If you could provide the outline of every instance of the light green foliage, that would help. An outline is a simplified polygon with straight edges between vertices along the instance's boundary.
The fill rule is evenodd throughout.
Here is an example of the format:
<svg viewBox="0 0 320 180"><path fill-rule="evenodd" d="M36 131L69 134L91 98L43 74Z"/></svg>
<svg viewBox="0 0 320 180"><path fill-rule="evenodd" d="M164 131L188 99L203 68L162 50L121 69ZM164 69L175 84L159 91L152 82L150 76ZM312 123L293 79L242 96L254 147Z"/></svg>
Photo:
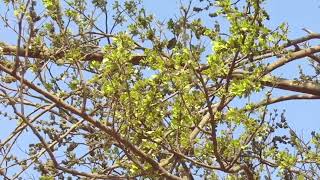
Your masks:
<svg viewBox="0 0 320 180"><path fill-rule="evenodd" d="M32 157L22 163L12 156L6 157L8 162L19 164L24 171L27 161L33 163L36 170L43 175L39 179L50 180L67 174L82 178L111 179L123 178L170 179L174 176L185 178L192 176L208 179L259 179L269 172L279 172L280 178L287 178L288 174L297 179L307 178L319 162L320 134L313 132L311 145L306 145L289 126L284 114L268 107L273 86L272 82L278 80L265 70L269 66L264 60L270 57L294 57L283 44L287 42L288 27L284 23L273 29L269 28L266 23L270 18L264 7L266 2L262 0L243 0L235 2L230 0L198 1L181 5L175 16L163 19L155 17L140 0L115 1L97 0L88 1L80 0L43 0L41 5L43 18L35 37L26 36L23 40L29 41L32 45L30 49L21 46L25 59L20 56L20 67L15 70L24 78L18 78L13 74L1 75L2 83L9 86L1 90L1 102L5 108L16 103L25 103L24 113L16 113L20 115L30 113L25 117L36 127L30 130L35 134L36 130L51 147L47 148L42 141L30 144L28 154ZM5 43L0 43L0 65L11 70L16 61L7 59L4 54ZM25 4L14 2L13 16L19 17L28 11ZM251 100L252 95L258 95L262 99L261 104ZM57 157L58 167L51 158L52 154ZM299 171L305 165L312 170ZM22 117L17 117L19 124L24 124ZM6 118L15 119L6 114L0 112ZM46 152L48 156L42 157L41 151ZM15 85L20 88L11 92ZM40 118L32 121L38 114ZM15 57L15 50L11 55ZM272 88L265 88L266 84Z"/></svg>
<svg viewBox="0 0 320 180"><path fill-rule="evenodd" d="M287 153L289 152L283 151L276 153L276 160L277 160L279 164L279 168L282 170L288 168L289 168L295 165L296 161L297 161L295 157L290 155L290 154Z"/></svg>
<svg viewBox="0 0 320 180"><path fill-rule="evenodd" d="M54 177L50 176L44 176L40 177L40 180L54 180Z"/></svg>

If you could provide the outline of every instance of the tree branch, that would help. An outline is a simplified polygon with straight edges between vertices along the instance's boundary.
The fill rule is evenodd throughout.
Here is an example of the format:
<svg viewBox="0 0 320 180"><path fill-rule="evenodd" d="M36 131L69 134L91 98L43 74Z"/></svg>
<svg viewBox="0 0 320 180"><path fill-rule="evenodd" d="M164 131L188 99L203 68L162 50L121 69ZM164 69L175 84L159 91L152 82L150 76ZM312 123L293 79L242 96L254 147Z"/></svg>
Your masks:
<svg viewBox="0 0 320 180"><path fill-rule="evenodd" d="M26 55L26 50L23 48L17 48L16 46L8 45L2 42L0 42L0 49L2 49L2 51L3 55L14 56L18 53L18 56L23 57L27 56ZM48 49L41 49L43 50L35 49L29 50L28 55L29 58L49 59L51 55ZM83 60L86 61L102 61L104 57L104 53L102 52L93 52L95 53L83 54ZM138 65L141 60L147 56L144 55L134 55L130 61L130 62L135 65ZM61 52L57 54L54 54L54 57L58 59L64 57L65 53Z"/></svg>
<svg viewBox="0 0 320 180"><path fill-rule="evenodd" d="M117 141L122 144L129 149L135 154L147 162L156 170L160 172L163 176L168 178L169 179L180 180L182 179L178 177L173 175L161 166L157 162L142 151L137 148L137 147L127 140L121 137L117 132L112 129L111 129L104 125L99 121L94 120L91 116L85 114L80 110L74 107L67 104L61 99L42 89L38 87L34 84L29 81L25 80L24 79L24 84L30 88L44 96L61 107L81 117L85 120L92 124L94 126L103 131L107 134L109 135ZM6 67L1 63L0 64L0 70L12 76L18 80L18 81L22 81L22 77L15 73L11 70Z"/></svg>
<svg viewBox="0 0 320 180"><path fill-rule="evenodd" d="M267 66L267 67L264 73L265 75L268 74L274 70L294 60L299 59L305 57L306 57L315 53L320 52L320 45L309 48L305 49L304 49L294 52L288 54L281 58L280 58L275 62Z"/></svg>

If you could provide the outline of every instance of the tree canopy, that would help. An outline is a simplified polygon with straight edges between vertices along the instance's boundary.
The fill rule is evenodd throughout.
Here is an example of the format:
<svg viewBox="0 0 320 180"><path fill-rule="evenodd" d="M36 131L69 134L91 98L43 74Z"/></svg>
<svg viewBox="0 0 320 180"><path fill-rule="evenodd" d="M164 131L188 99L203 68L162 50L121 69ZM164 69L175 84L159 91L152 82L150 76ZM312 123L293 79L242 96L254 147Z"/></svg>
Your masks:
<svg viewBox="0 0 320 180"><path fill-rule="evenodd" d="M274 109L274 104L292 100L307 99L311 101L320 98L319 74L320 70L320 45L313 45L312 40L319 39L320 35L305 29L306 36L290 40L287 35L289 27L285 22L273 28L267 25L270 18L265 8L266 0L185 0L179 2L174 16L165 20L155 16L144 4L142 0L94 0L90 1L80 0L5 0L1 2L0 23L1 31L4 35L0 40L0 126L0 175L7 179L27 178L54 179L220 179L271 179L278 177L285 179L318 179L320 175L319 132L311 132L311 139L303 139L288 122L284 111ZM312 67L307 71L301 66L297 78L287 79L274 72L286 68L289 63L298 60L306 61ZM283 90L283 96L275 93L276 89ZM11 40L7 39L6 34L10 35Z"/></svg>

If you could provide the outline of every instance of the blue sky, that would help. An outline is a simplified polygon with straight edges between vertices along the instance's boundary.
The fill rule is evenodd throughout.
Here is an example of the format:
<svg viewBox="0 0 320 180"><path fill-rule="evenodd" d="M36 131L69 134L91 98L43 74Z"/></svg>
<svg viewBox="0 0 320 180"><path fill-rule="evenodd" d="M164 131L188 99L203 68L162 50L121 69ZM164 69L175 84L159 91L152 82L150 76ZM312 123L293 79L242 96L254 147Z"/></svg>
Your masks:
<svg viewBox="0 0 320 180"><path fill-rule="evenodd" d="M320 14L320 0L268 0L265 5L271 17L269 24L270 27L274 27L283 22L287 22L289 25L289 38L293 39L307 34L302 29L303 27L315 32L320 32L320 25L318 21ZM310 100L306 101L301 100L297 101L291 101L277 104L273 107L280 109L278 110L286 109L286 116L289 123L299 134L308 137L310 132L313 130L319 131L320 109L320 100ZM144 0L148 11L153 13L161 20L166 20L178 13L177 8L179 4L179 0ZM298 72L297 64L302 64L305 68L307 65L301 60L298 62L289 64L288 68L282 71L276 72L286 77L297 76ZM0 37L0 41L10 42L10 43L14 44L16 40L13 34L6 32ZM288 92L278 90L276 94L283 95ZM12 128L16 125L10 123L11 127L6 126L6 130ZM6 137L5 133L0 133L0 138ZM25 141L26 144L30 142Z"/></svg>
<svg viewBox="0 0 320 180"><path fill-rule="evenodd" d="M320 7L319 9L320 1L318 0L307 0L303 1L299 0L270 0L266 5L267 9L271 16L271 25L275 25L286 21L289 25L289 38L297 38L306 35L306 32L301 29L306 28L314 32L320 32L320 25L318 21L318 17L320 16ZM302 100L300 101L291 101L277 104L275 107L277 107L280 109L286 109L286 116L289 123L293 128L297 130L297 133L301 135L308 136L307 134L313 130L319 131L320 119L320 100ZM286 77L294 75L297 75L298 71L297 64L303 64L303 60L298 60L297 62L291 63L287 66L288 68L282 71L282 75ZM319 41L314 43L319 45Z"/></svg>
<svg viewBox="0 0 320 180"><path fill-rule="evenodd" d="M267 0L264 4L264 6L267 10L270 16L270 20L267 24L272 28L274 28L281 23L286 22L289 26L289 38L292 39L307 35L307 33L301 29L306 28L314 32L320 32L320 25L318 20L320 16L320 0ZM296 101L290 101L277 104L269 107L274 108L278 108L280 113L284 109L286 109L286 116L288 121L292 128L296 130L299 135L303 135L305 137L309 137L310 132L313 130L319 131L320 119L320 100L300 100ZM151 0L144 0L148 10L153 13L161 20L167 20L177 14L177 8L180 1L178 0L163 0L159 1ZM305 60L299 60L290 64L275 73L287 78L297 77L298 73L298 69L297 65L301 65L306 69L310 70ZM285 95L289 92L280 90L281 91L275 91L275 95ZM312 41L316 44L318 42Z"/></svg>

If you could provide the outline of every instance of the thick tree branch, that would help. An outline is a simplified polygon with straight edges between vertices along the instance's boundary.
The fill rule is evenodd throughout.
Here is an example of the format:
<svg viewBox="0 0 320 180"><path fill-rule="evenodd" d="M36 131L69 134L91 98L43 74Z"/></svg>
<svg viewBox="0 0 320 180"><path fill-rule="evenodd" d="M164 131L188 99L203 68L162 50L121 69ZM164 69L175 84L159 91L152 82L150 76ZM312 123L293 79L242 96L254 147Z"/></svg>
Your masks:
<svg viewBox="0 0 320 180"><path fill-rule="evenodd" d="M312 33L310 34L309 34L306 36L292 40L287 40L289 41L282 46L283 47L287 47L301 43L308 41L312 39L320 39L320 34L318 33Z"/></svg>
<svg viewBox="0 0 320 180"><path fill-rule="evenodd" d="M2 42L0 42L0 51L2 48L2 51L3 55L14 56L18 53L18 56L25 57L26 55L26 50L23 48L17 48L16 46L8 45ZM37 49L33 49L28 51L28 57L30 58L49 59L51 55L49 51L45 49L41 50ZM82 59L85 61L102 61L104 57L104 53L102 52L93 52L95 53L83 54L84 58ZM135 57L134 55L130 61L135 65L138 65L141 60L146 57L143 55L135 55ZM62 52L61 53L55 54L54 55L55 58L60 58L64 57L65 54Z"/></svg>
<svg viewBox="0 0 320 180"><path fill-rule="evenodd" d="M283 57L278 59L278 60L271 64L267 66L267 67L264 73L265 75L268 74L274 70L294 60L299 59L305 57L306 57L315 53L320 52L320 45L309 48L305 49L304 49L294 52L288 54Z"/></svg>
<svg viewBox="0 0 320 180"><path fill-rule="evenodd" d="M293 95L283 96L272 98L268 98L256 104L251 108L254 109L263 106L269 105L280 102L292 100L299 100L316 99L320 99L320 96L305 94L297 94Z"/></svg>
<svg viewBox="0 0 320 180"><path fill-rule="evenodd" d="M320 96L320 85L316 84L312 82L298 82L281 78L270 78L270 80L264 80L263 79L262 84L266 86L273 87L284 90L292 91L296 92L305 93L312 95Z"/></svg>
<svg viewBox="0 0 320 180"><path fill-rule="evenodd" d="M194 130L193 130L189 136L190 141L192 142L196 137L204 126L210 121L210 114L208 111L202 118L200 122L196 126ZM217 112L219 105L220 104L213 104L212 107L212 112L215 114ZM223 107L226 103L227 104L234 98L227 98L225 101Z"/></svg>
<svg viewBox="0 0 320 180"><path fill-rule="evenodd" d="M319 85L314 82L303 82L299 81L299 82L293 80L289 80L284 78L274 77L276 76L269 76L269 75L259 81L261 82L263 86L266 86L274 88L302 93L310 94L311 95L320 96L320 85ZM247 72L237 71L232 75L235 78L242 78L245 73Z"/></svg>

